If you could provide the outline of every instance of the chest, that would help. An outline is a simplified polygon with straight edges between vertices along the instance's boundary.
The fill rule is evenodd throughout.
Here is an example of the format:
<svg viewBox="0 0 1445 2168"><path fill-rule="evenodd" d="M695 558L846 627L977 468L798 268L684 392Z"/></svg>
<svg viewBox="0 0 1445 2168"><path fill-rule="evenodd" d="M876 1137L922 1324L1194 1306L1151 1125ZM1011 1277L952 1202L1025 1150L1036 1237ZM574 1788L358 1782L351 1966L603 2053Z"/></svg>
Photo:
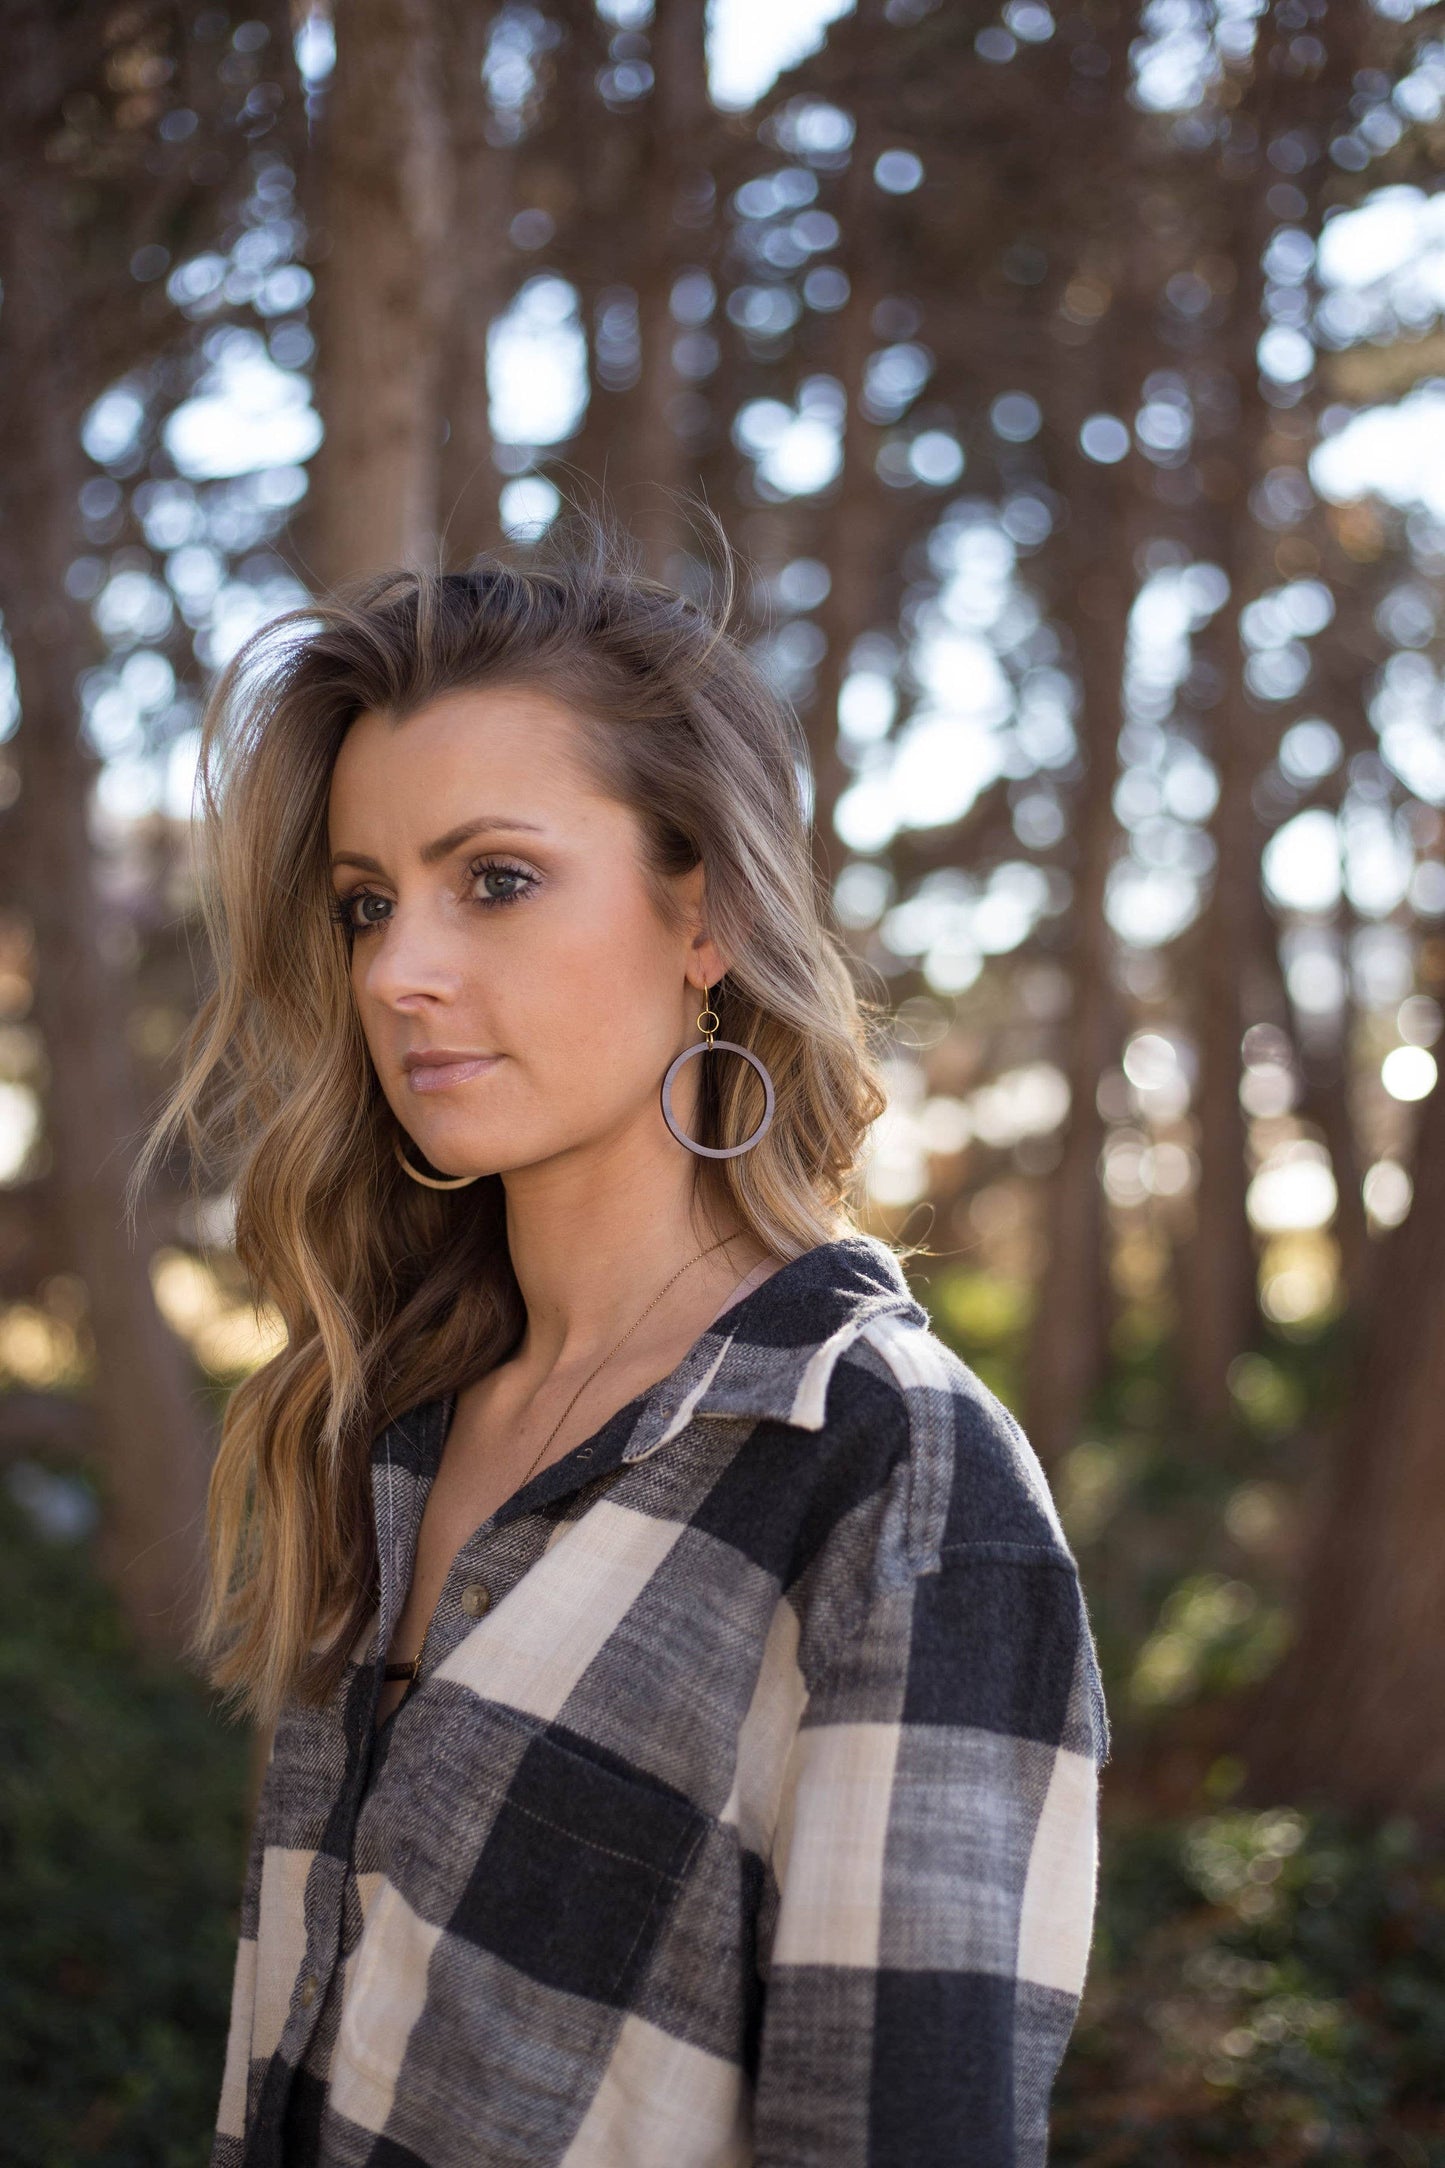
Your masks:
<svg viewBox="0 0 1445 2168"><path fill-rule="evenodd" d="M379 1699L375 1721L388 1729L388 1774L405 1761L409 1788L425 1780L438 1752L471 1768L495 1750L487 1731L498 1706L534 1723L569 1728L717 1809L729 1788L737 1732L759 1681L765 1643L797 1638L797 1622L787 1605L776 1623L780 1581L797 1541L802 1498L783 1443L767 1444L750 1422L726 1418L691 1425L679 1453L662 1451L620 1468L606 1452L596 1478L568 1494L560 1518L542 1509L452 1529L442 1553L459 1544L430 1619L422 1616L410 1641L401 1615L387 1645L393 1659L423 1653L418 1679L386 1681L392 1711ZM413 1583L429 1597L439 1582L436 1568Z"/></svg>
<svg viewBox="0 0 1445 2168"><path fill-rule="evenodd" d="M494 1516L527 1483L570 1453L587 1454L589 1431L647 1388L657 1363L643 1353L634 1364L617 1368L603 1402L596 1393L570 1418L566 1405L542 1406L526 1401L504 1373L491 1374L458 1395L437 1468L421 1509L409 1583L387 1649L392 1662L437 1658L442 1605L470 1620L481 1616L511 1578L492 1569L485 1533ZM397 1677L383 1682L374 1720L380 1727L408 1695L409 1681Z"/></svg>
<svg viewBox="0 0 1445 2168"><path fill-rule="evenodd" d="M778 1269L778 1259L764 1256L739 1282L730 1284L720 1306L717 1287L699 1283L690 1308L637 1339L633 1347L609 1357L605 1373L587 1380L580 1395L565 1384L556 1392L530 1378L522 1364L503 1364L460 1391L444 1440L441 1460L423 1508L410 1587L392 1642L392 1654L406 1660L417 1652L463 1545L534 1475L558 1461L675 1366L706 1323L711 1324Z"/></svg>

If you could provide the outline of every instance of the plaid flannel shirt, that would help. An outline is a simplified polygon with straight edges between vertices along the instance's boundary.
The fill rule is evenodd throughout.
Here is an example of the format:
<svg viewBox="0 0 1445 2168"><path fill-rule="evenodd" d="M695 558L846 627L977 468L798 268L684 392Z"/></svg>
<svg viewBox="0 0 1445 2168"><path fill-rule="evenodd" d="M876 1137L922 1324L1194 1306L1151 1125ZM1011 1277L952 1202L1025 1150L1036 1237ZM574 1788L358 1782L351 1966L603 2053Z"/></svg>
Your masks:
<svg viewBox="0 0 1445 2168"><path fill-rule="evenodd" d="M409 1583L421 1513L456 1400L450 1393L403 1414L373 1442L380 1604L327 1708L283 1710L249 1843L213 2168L928 2168L935 2163L1017 2168L1045 2161L1050 2091L1078 2009L1094 1929L1098 1770L1109 1753L1108 1723L1078 1574L1038 1461L1012 1417L938 1337L884 1243L852 1233L793 1258L719 1317L674 1370L516 1492L462 1545L429 1628L416 1684L374 1738L381 1668Z"/></svg>

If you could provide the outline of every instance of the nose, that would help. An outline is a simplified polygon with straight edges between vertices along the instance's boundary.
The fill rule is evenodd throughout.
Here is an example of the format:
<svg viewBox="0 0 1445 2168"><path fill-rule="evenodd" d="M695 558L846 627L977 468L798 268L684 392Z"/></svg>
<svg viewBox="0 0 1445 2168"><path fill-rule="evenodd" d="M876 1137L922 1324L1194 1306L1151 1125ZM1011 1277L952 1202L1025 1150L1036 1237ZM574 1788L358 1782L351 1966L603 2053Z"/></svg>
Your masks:
<svg viewBox="0 0 1445 2168"><path fill-rule="evenodd" d="M360 975L363 989L370 999L395 1008L406 1008L428 1000L451 1000L461 984L461 961L454 937L438 912L430 909L422 899L413 899L410 903L393 902L382 931L362 943Z"/></svg>

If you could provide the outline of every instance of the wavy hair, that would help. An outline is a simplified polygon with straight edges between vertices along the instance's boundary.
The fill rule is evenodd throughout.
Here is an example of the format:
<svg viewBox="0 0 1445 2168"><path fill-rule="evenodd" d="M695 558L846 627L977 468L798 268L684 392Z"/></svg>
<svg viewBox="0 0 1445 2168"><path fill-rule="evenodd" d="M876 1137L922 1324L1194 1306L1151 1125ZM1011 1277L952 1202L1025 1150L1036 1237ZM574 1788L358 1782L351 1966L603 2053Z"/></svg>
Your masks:
<svg viewBox="0 0 1445 2168"><path fill-rule="evenodd" d="M698 1163L699 1202L723 1209L783 1261L860 1226L863 1141L885 1104L881 1005L860 996L811 852L805 806L807 744L792 708L772 689L733 629L738 580L726 545L723 601L706 609L640 572L627 544L599 514L573 512L519 562L485 552L460 573L403 568L352 581L273 620L249 637L212 685L202 718L196 841L199 899L214 975L182 1045L180 1074L147 1135L130 1179L133 1199L163 1150L183 1131L197 1175L230 1189L237 1254L255 1299L273 1304L286 1330L283 1349L230 1392L207 1496L207 1584L187 1652L237 1712L269 1725L290 1697L315 1705L332 1693L378 1598L369 1450L379 1427L423 1400L474 1381L515 1349L526 1317L507 1248L501 1175L452 1193L419 1189L395 1164L397 1125L370 1060L351 992L346 937L330 912L325 830L332 768L347 727L365 710L401 721L452 689L527 685L556 695L576 717L591 780L638 817L647 883L667 924L677 908L666 878L704 864L709 929L731 961L719 995L720 1034L754 1049L775 1079L775 1119L752 1152ZM750 1063L702 1064L698 1140L719 1145L751 1133L761 1116L761 1089Z"/></svg>

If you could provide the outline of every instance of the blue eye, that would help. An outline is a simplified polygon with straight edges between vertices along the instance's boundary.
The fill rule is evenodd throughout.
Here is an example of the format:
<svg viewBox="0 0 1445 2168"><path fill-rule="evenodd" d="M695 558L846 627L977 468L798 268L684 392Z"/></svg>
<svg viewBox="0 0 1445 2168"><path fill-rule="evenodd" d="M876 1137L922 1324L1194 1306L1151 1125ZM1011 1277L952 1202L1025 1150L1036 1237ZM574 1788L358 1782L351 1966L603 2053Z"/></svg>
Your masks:
<svg viewBox="0 0 1445 2168"><path fill-rule="evenodd" d="M330 915L349 934L354 936L372 930L376 921L359 926L353 919L352 912L355 905L375 893L366 889L358 889L341 898L333 897L330 904Z"/></svg>
<svg viewBox="0 0 1445 2168"><path fill-rule="evenodd" d="M501 895L474 895L470 900L483 910L496 910L526 900L539 884L537 877L524 868L505 861L491 859L474 863L469 870L474 882L493 875L522 884ZM342 897L332 897L330 904L330 916L352 937L364 937L386 923L386 917L366 919L359 922L353 915L357 905L371 899L383 902L388 901L376 891L365 887L358 887Z"/></svg>
<svg viewBox="0 0 1445 2168"><path fill-rule="evenodd" d="M481 879L490 874L495 874L527 885L500 896L482 896L475 899L486 907L499 907L522 900L535 884L534 877L523 868L499 861L488 861L472 869L475 877Z"/></svg>

